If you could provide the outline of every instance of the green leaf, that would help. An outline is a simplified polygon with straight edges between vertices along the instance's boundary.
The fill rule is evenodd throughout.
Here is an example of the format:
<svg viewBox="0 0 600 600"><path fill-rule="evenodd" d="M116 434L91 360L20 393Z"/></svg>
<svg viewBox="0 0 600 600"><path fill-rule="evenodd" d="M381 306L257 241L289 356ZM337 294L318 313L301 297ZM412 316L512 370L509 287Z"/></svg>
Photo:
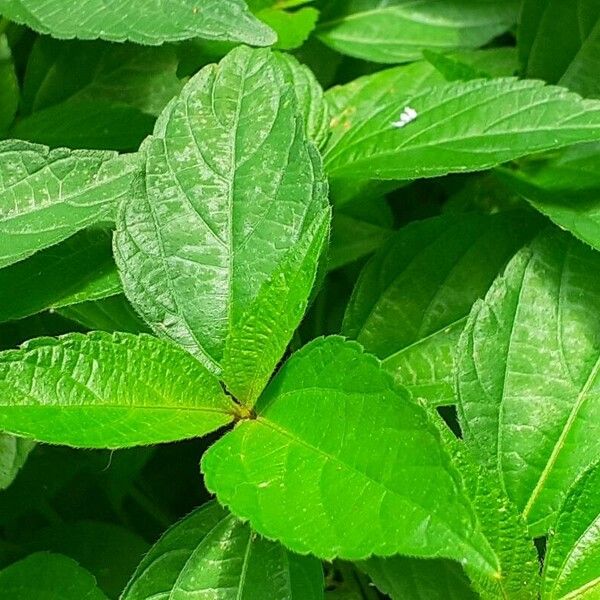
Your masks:
<svg viewBox="0 0 600 600"><path fill-rule="evenodd" d="M273 44L276 36L269 28L253 17L242 0L228 0L225 4L220 0L159 0L152 2L120 0L82 0L52 0L42 3L37 0L0 0L0 13L11 20L28 26L38 32L51 35L56 38L103 39L115 42L131 41L142 44L159 45L167 41L177 41L199 37L211 40L225 40L261 46Z"/></svg>
<svg viewBox="0 0 600 600"><path fill-rule="evenodd" d="M97 586L94 577L73 560L63 555L46 553L37 553L0 571L0 600L29 600L36 598L46 600L107 600L106 596Z"/></svg>
<svg viewBox="0 0 600 600"><path fill-rule="evenodd" d="M435 560L426 560L397 556L389 558L382 558L374 557L360 564L379 589L393 600L476 600L478 597L472 589L468 580L459 564L452 561L439 559Z"/></svg>
<svg viewBox="0 0 600 600"><path fill-rule="evenodd" d="M347 307L342 330L345 335L360 342L365 348L383 360L384 367L416 397L422 398L432 405L453 404L455 400L453 385L454 350L473 303L485 294L497 275L516 251L536 233L541 221L524 212L508 212L492 216L473 214L450 215L412 223L400 230L373 258L362 270Z"/></svg>
<svg viewBox="0 0 600 600"><path fill-rule="evenodd" d="M265 387L306 311L309 296L317 276L319 261L329 230L330 215L327 211L313 226L297 246L291 249L271 278L265 282L253 303L248 306L246 312L232 328L226 340L222 364L224 381L229 391L246 406L253 405Z"/></svg>
<svg viewBox="0 0 600 600"><path fill-rule="evenodd" d="M600 250L600 143L595 142L571 147L538 160L526 161L520 165L520 169L500 168L496 170L496 175L508 188L517 192L527 199L536 209L551 219L562 228L569 230L572 234L595 248Z"/></svg>
<svg viewBox="0 0 600 600"><path fill-rule="evenodd" d="M137 108L120 103L99 99L91 101L67 102L46 108L16 121L10 132L11 137L56 148L65 147L80 149L114 150L124 152L135 152L145 137L151 133L155 119L150 115L143 113Z"/></svg>
<svg viewBox="0 0 600 600"><path fill-rule="evenodd" d="M202 465L206 487L238 517L249 520L253 528L270 539L277 539L297 553L312 553L321 558L365 559L372 554L387 555L406 553L421 556L457 557L488 573L496 570L491 550L477 529L472 509L463 492L462 484L440 442L439 435L422 408L410 401L404 389L396 388L375 357L364 353L359 344L334 337L316 340L292 356L271 383L256 406L256 418L243 421L203 454Z"/></svg>
<svg viewBox="0 0 600 600"><path fill-rule="evenodd" d="M115 242L115 255L127 297L158 335L169 337L198 357L211 370L219 372L227 335L257 297L263 284L277 271L289 250L295 247L328 210L325 182L318 153L304 135L304 125L298 113L293 89L287 85L277 57L268 51L241 47L231 52L218 66L210 65L189 81L180 96L173 101L158 120L154 135L144 146L146 156L145 177L139 178L132 198L122 205Z"/></svg>
<svg viewBox="0 0 600 600"><path fill-rule="evenodd" d="M550 83L556 83L588 97L600 97L600 84L598 75L600 71L600 2L596 0L574 0L567 2L560 0L524 0L520 21L518 41L519 51L527 77L543 79Z"/></svg>
<svg viewBox="0 0 600 600"><path fill-rule="evenodd" d="M31 440L0 433L0 490L6 489L12 482L21 468L25 463L29 454L36 444Z"/></svg>
<svg viewBox="0 0 600 600"><path fill-rule="evenodd" d="M111 44L103 42L60 41L45 37L39 37L34 44L28 61L23 88L22 110L26 115L59 104L103 100L128 105L150 115L158 115L169 101L178 94L182 86L177 76L178 57L174 46L147 47L130 44Z"/></svg>
<svg viewBox="0 0 600 600"><path fill-rule="evenodd" d="M320 148L328 138L329 118L328 106L324 99L323 89L310 69L304 65L300 64L292 55L282 53L277 55L280 66L284 72L287 80L293 85L299 108L304 118L306 135Z"/></svg>
<svg viewBox="0 0 600 600"><path fill-rule="evenodd" d="M519 2L508 0L500 3L488 0L444 0L426 0L419 2L408 0L395 0L383 2L379 0L337 0L329 3L319 28L320 39L339 52L370 61L386 63L396 63L420 60L422 50L427 48L445 50L479 47L510 28L516 21Z"/></svg>
<svg viewBox="0 0 600 600"><path fill-rule="evenodd" d="M283 50L292 50L300 47L306 41L316 25L319 15L319 11L311 7L305 7L290 13L273 6L262 10L257 13L257 17L271 28L277 33L278 39L274 47Z"/></svg>
<svg viewBox="0 0 600 600"><path fill-rule="evenodd" d="M82 447L102 447L115 448L177 440L206 434L230 422L236 411L235 406L223 392L218 381L187 353L171 344L146 335L136 336L122 333L110 335L102 332L95 332L87 335L73 334L58 338L41 338L27 343L21 349L0 352L0 429L42 441Z"/></svg>
<svg viewBox="0 0 600 600"><path fill-rule="evenodd" d="M123 294L118 294L103 299L72 304L58 308L56 312L66 318L76 322L91 330L98 330L110 332L128 332L132 333L149 332L148 328L135 312Z"/></svg>
<svg viewBox="0 0 600 600"><path fill-rule="evenodd" d="M138 165L136 156L118 156L112 152L56 150L15 140L0 142L0 268L30 256L39 250L60 242L87 226L113 218L117 203L126 196Z"/></svg>
<svg viewBox="0 0 600 600"><path fill-rule="evenodd" d="M183 600L189 598L218 598L222 600L254 599L275 600L319 600L323 598L323 573L319 561L311 557L301 557L290 553L280 545L260 538L247 525L242 523L213 501L196 510L166 532L142 561L122 596L122 600L148 600L152 598L168 598L172 600Z"/></svg>
<svg viewBox="0 0 600 600"><path fill-rule="evenodd" d="M35 551L47 551L64 554L75 560L97 578L98 584L111 598L118 598L137 564L149 549L149 544L130 530L110 523L90 521L85 520L71 523L60 523L41 530L34 535L33 539L25 544L26 548Z"/></svg>
<svg viewBox="0 0 600 600"><path fill-rule="evenodd" d="M537 81L498 78L491 80L477 80L440 85L415 94L405 92L384 98L368 117L351 124L342 135L332 137L325 153L326 168L331 175L385 179L408 179L443 175L448 173L483 170L526 155L588 141L596 141L600 135L600 102L584 99L561 88L545 86ZM402 127L393 126L407 105L417 112L415 120Z"/></svg>
<svg viewBox="0 0 600 600"><path fill-rule="evenodd" d="M551 229L515 256L502 276L495 281L484 300L475 305L460 341L457 363L457 376L460 421L466 439L480 461L496 471L501 488L523 514L533 535L543 534L549 527L568 489L582 471L598 459L600 452L600 405L598 392L600 283L592 274L600 267L600 256L570 236Z"/></svg>
<svg viewBox="0 0 600 600"><path fill-rule="evenodd" d="M575 482L559 512L557 519L550 536L549 545L544 564L542 595L543 600L573 599L592 600L600 594L600 512L599 507L600 479L600 468L598 462Z"/></svg>
<svg viewBox="0 0 600 600"><path fill-rule="evenodd" d="M12 59L11 51L6 39L5 35L0 34L0 136L9 128L13 121L19 105L19 86Z"/></svg>
<svg viewBox="0 0 600 600"><path fill-rule="evenodd" d="M89 229L81 232L59 244L41 251L27 259L0 270L0 322L19 319L52 307L84 300L92 300L120 292L120 285L114 264L111 249L112 232L102 229Z"/></svg>

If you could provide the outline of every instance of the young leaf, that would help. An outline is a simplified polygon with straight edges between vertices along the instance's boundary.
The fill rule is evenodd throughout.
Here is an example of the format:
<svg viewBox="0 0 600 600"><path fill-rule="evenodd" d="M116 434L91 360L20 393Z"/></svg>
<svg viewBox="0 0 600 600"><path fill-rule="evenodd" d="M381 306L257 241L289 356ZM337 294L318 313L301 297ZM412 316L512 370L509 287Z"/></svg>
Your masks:
<svg viewBox="0 0 600 600"><path fill-rule="evenodd" d="M95 332L87 335L73 334L58 338L41 338L27 343L21 349L0 352L0 430L31 437L40 441L83 447L100 447L113 448L172 441L206 434L230 422L236 412L235 406L223 392L218 381L191 356L172 344L146 335L136 336L128 334Z"/></svg>
<svg viewBox="0 0 600 600"><path fill-rule="evenodd" d="M517 192L525 198L539 211L550 218L557 224L596 249L600 249L600 161L600 143L596 142L571 147L540 160L525 161L518 170L503 167L496 170L495 174L508 188Z"/></svg>
<svg viewBox="0 0 600 600"><path fill-rule="evenodd" d="M117 156L114 152L56 150L15 140L0 141L0 268L23 259L39 250L62 241L87 226L113 218L117 203L127 194L138 165L136 156Z"/></svg>
<svg viewBox="0 0 600 600"><path fill-rule="evenodd" d="M543 600L551 600L583 598L593 600L600 592L600 468L598 462L575 482L559 512L558 517L551 533L548 550L544 563L542 594Z"/></svg>
<svg viewBox="0 0 600 600"><path fill-rule="evenodd" d="M386 98L372 111L372 115L347 128L342 135L332 137L326 149L325 158L326 169L332 176L365 177L384 179L408 179L443 175L448 173L483 170L526 155L588 141L596 141L600 135L600 102L584 99L561 88L546 86L538 81L498 78L448 83L414 94L403 92ZM415 120L402 127L394 125L407 105L416 112Z"/></svg>
<svg viewBox="0 0 600 600"><path fill-rule="evenodd" d="M0 490L6 489L10 485L25 462L29 454L35 445L33 441L25 438L17 437L6 434L0 433Z"/></svg>
<svg viewBox="0 0 600 600"><path fill-rule="evenodd" d="M19 85L12 59L11 51L6 39L5 35L0 34L0 136L9 128L13 121L19 105Z"/></svg>
<svg viewBox="0 0 600 600"><path fill-rule="evenodd" d="M257 297L237 323L232 328L226 339L222 364L224 381L229 391L246 406L252 406L268 382L306 310L309 296L316 278L321 254L329 231L329 211L317 220L298 245L291 249L271 278L265 282Z"/></svg>
<svg viewBox="0 0 600 600"><path fill-rule="evenodd" d="M323 574L320 562L312 557L302 557L292 554L280 545L260 538L247 525L242 523L213 501L193 512L166 532L143 559L123 594L121 600L145 600L162 597L177 600L188 598L218 598L224 600L252 599L279 600L318 600L323 598Z"/></svg>
<svg viewBox="0 0 600 600"><path fill-rule="evenodd" d="M80 232L62 243L44 250L22 261L0 270L0 322L19 319L55 306L69 304L77 301L92 300L112 295L120 291L120 284L112 256L111 247L112 232L102 229L91 229Z"/></svg>
<svg viewBox="0 0 600 600"><path fill-rule="evenodd" d="M275 273L289 250L301 241L317 220L328 211L326 186L318 153L305 137L293 90L287 84L277 58L271 52L240 47L230 53L218 66L211 64L190 80L179 97L173 101L158 120L154 135L145 145L146 175L138 180L132 199L122 204L115 241L115 254L128 299L158 334L170 337L198 357L209 368L218 373L227 335L257 296L263 284Z"/></svg>
<svg viewBox="0 0 600 600"><path fill-rule="evenodd" d="M249 520L254 529L269 538L277 539L293 550L326 558L364 559L373 554L386 555L405 553L420 556L439 556L461 558L487 574L497 569L491 550L478 531L472 509L463 492L461 480L441 444L436 428L428 421L425 411L410 400L404 389L396 388L375 357L364 353L359 344L335 337L316 340L291 357L269 386L256 406L256 418L241 422L205 453L201 462L207 488L239 517Z"/></svg>
<svg viewBox="0 0 600 600"><path fill-rule="evenodd" d="M518 1L508 0L499 3L487 0L448 0L441 2L434 0L415 2L408 0L396 0L385 2L378 0L337 0L329 3L319 28L319 38L339 52L370 61L389 63L407 62L420 59L422 50L428 48L443 50L480 47L509 28L517 21Z"/></svg>
<svg viewBox="0 0 600 600"><path fill-rule="evenodd" d="M588 276L600 267L600 256L568 235L552 230L542 235L515 256L502 276L495 281L485 299L475 305L460 341L457 363L457 378L460 420L466 440L482 462L497 472L501 488L523 513L533 535L543 534L548 528L568 489L582 471L598 459L600 452L600 409L598 387L600 285L598 278Z"/></svg>
<svg viewBox="0 0 600 600"><path fill-rule="evenodd" d="M42 553L36 553L0 571L0 600L30 600L34 598L43 598L49 600L108 600L106 596L97 586L94 577L73 560L60 554Z"/></svg>
<svg viewBox="0 0 600 600"><path fill-rule="evenodd" d="M453 387L454 349L474 302L485 294L497 275L515 252L535 234L541 222L534 215L515 211L492 216L473 214L450 215L417 222L403 228L367 263L360 275L347 307L342 330L345 335L360 342L365 348L383 360L384 367L416 397L422 397L432 404L453 404L455 400Z"/></svg>
<svg viewBox="0 0 600 600"><path fill-rule="evenodd" d="M360 563L360 567L369 575L379 590L386 594L393 600L402 600L406 599L417 600L475 600L479 597L472 589L468 580L459 564L453 561L440 559L427 560L398 556L387 558L381 558L375 557Z"/></svg>
<svg viewBox="0 0 600 600"><path fill-rule="evenodd" d="M518 41L519 51L527 77L543 79L550 83L556 83L588 97L600 97L600 84L598 78L598 70L600 66L600 4L595 0L573 0L569 3L558 0L524 0L520 21Z"/></svg>
<svg viewBox="0 0 600 600"><path fill-rule="evenodd" d="M41 3L37 0L0 0L0 14L11 20L28 26L38 32L62 39L78 38L87 40L100 38L115 42L129 41L150 45L159 45L168 41L177 41L199 37L204 39L240 42L258 46L269 45L275 42L276 38L272 30L252 16L243 0L160 0L149 2L142 0L89 0L77 1L51 0Z"/></svg>

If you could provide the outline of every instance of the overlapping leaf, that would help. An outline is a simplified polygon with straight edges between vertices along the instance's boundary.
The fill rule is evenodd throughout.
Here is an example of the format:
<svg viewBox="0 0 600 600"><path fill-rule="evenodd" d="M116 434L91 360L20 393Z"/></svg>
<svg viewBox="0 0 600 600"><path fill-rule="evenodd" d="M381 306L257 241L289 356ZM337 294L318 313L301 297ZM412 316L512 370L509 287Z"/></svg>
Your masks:
<svg viewBox="0 0 600 600"><path fill-rule="evenodd" d="M359 344L335 337L316 340L294 355L279 372L256 405L256 418L243 421L204 454L202 464L206 486L237 516L249 520L254 529L267 537L277 539L295 551L330 558L364 559L372 554L387 555L402 553L423 556L443 556L461 559L490 575L497 567L491 550L479 531L459 477L442 446L435 426L429 423L424 409L410 401L404 389L396 388L375 357L364 353Z"/></svg>
<svg viewBox="0 0 600 600"><path fill-rule="evenodd" d="M230 422L237 411L235 406L223 392L217 380L190 355L172 344L146 335L114 334L95 332L87 335L73 334L58 338L42 338L28 342L21 349L0 352L0 429L11 433L25 435L41 441L84 447L105 447L112 448L163 442L203 435Z"/></svg>
<svg viewBox="0 0 600 600"><path fill-rule="evenodd" d="M17 111L19 103L19 85L14 66L10 49L5 35L0 34L0 134L4 133L12 123Z"/></svg>
<svg viewBox="0 0 600 600"><path fill-rule="evenodd" d="M328 4L319 31L320 39L342 53L367 60L386 63L398 63L421 59L421 51L427 48L447 50L479 47L510 28L516 21L519 2L508 0L500 3L488 0L467 1L463 0L425 0L418 2L407 0L384 1L380 0L337 0Z"/></svg>
<svg viewBox="0 0 600 600"><path fill-rule="evenodd" d="M474 301L483 296L497 275L511 257L538 229L540 220L531 215L518 211L492 216L473 214L451 215L417 222L402 229L378 252L362 271L347 307L343 327L343 334L359 341L365 348L383 360L384 367L416 396L432 404L454 404L453 376L455 347Z"/></svg>
<svg viewBox="0 0 600 600"><path fill-rule="evenodd" d="M153 137L145 145L145 174L137 182L133 199L124 204L118 223L115 250L127 296L157 333L171 338L201 359L212 370L218 372L227 336L257 298L264 283L275 274L286 256L328 212L325 182L318 153L306 139L293 88L288 86L275 54L241 47L230 53L219 65L209 66L196 75L160 117Z"/></svg>
<svg viewBox="0 0 600 600"><path fill-rule="evenodd" d="M167 598L174 600L217 597L222 600L260 599L279 600L320 600L323 596L323 573L319 561L311 557L300 557L289 552L280 545L260 538L252 530L213 501L196 510L166 532L143 559L122 596L122 600L148 600L152 598Z"/></svg>
<svg viewBox="0 0 600 600"><path fill-rule="evenodd" d="M127 194L138 163L135 156L117 156L114 152L54 150L20 141L9 140L0 143L0 267L14 263L42 249L64 240L87 226L114 218L117 204Z"/></svg>
<svg viewBox="0 0 600 600"><path fill-rule="evenodd" d="M467 441L481 461L497 472L501 488L522 512L534 536L547 531L567 491L583 470L600 457L600 396L598 392L600 286L597 278L589 276L600 268L600 256L570 236L551 230L518 253L509 264L504 275L496 280L484 300L475 305L460 341L457 376L461 424Z"/></svg>
<svg viewBox="0 0 600 600"><path fill-rule="evenodd" d="M332 136L325 153L326 170L333 176L364 177L380 179L409 179L438 176L449 173L483 170L526 155L583 142L596 141L600 135L600 102L582 99L562 88L545 86L540 81L497 78L450 83L415 92L401 90L385 97L373 106L365 116L350 122L339 135ZM416 111L416 118L402 127L395 125L406 106Z"/></svg>
<svg viewBox="0 0 600 600"><path fill-rule="evenodd" d="M0 433L0 490L7 488L13 481L18 472L25 462L29 453L33 448L35 443L29 439L17 437L6 434Z"/></svg>
<svg viewBox="0 0 600 600"><path fill-rule="evenodd" d="M43 2L36 0L0 0L0 14L18 23L24 24L39 32L63 39L104 39L117 42L128 40L141 44L159 45L167 41L175 41L199 37L211 40L224 40L241 42L260 46L273 44L277 37L268 27L252 16L243 0L160 0L149 2L142 0L50 0Z"/></svg>

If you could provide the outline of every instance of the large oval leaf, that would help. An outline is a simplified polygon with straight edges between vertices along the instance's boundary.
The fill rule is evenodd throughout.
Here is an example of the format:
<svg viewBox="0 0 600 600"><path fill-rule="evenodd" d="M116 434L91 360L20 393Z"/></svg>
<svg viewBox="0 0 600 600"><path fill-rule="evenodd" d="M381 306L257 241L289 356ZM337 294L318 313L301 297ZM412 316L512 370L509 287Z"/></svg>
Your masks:
<svg viewBox="0 0 600 600"><path fill-rule="evenodd" d="M226 40L246 43L259 46L272 44L277 40L274 32L250 14L243 0L154 0L150 2L143 0L52 0L41 3L37 0L0 0L0 14L18 23L24 24L41 33L64 39L76 38L83 39L93 39L100 38L117 42L128 40L142 44L159 45L167 41L175 41L200 37L212 40Z"/></svg>
<svg viewBox="0 0 600 600"><path fill-rule="evenodd" d="M295 551L327 558L363 559L373 554L388 555L403 553L421 556L443 556L461 559L489 574L496 571L495 557L477 527L471 505L464 494L461 481L441 443L438 432L421 407L411 401L405 391L395 387L374 356L365 354L359 344L335 337L316 340L294 355L285 365L256 404L256 418L243 421L204 454L202 464L206 486L237 515L248 520L259 533L281 541Z"/></svg>
<svg viewBox="0 0 600 600"><path fill-rule="evenodd" d="M0 430L31 437L41 441L84 447L122 447L163 442L203 435L230 422L236 412L235 405L223 392L218 381L190 355L172 344L146 335L114 334L95 332L87 335L73 334L58 338L42 338L29 342L20 349L0 352Z"/></svg>
<svg viewBox="0 0 600 600"><path fill-rule="evenodd" d="M323 574L320 562L316 558L295 556L279 544L260 538L252 530L214 502L210 502L192 513L166 532L143 559L123 594L121 600L150 600L156 598L175 600L218 598L222 600L321 600L323 596Z"/></svg>
<svg viewBox="0 0 600 600"><path fill-rule="evenodd" d="M533 244L519 252L509 264L504 275L496 280L484 300L475 305L460 341L457 376L460 418L465 437L482 461L498 472L501 486L524 514L534 535L546 532L568 489L581 472L600 457L600 377L600 280L589 275L600 269L600 255L568 235L551 230L535 240Z"/></svg>
<svg viewBox="0 0 600 600"><path fill-rule="evenodd" d="M196 75L160 117L153 137L145 145L145 176L139 179L132 199L124 204L119 219L115 244L116 256L127 296L158 334L170 337L201 359L207 367L218 373L227 335L259 294L262 286L276 271L287 254L328 211L325 182L318 153L306 139L293 88L287 83L276 56L268 52L240 47L229 54L218 66L212 64Z"/></svg>

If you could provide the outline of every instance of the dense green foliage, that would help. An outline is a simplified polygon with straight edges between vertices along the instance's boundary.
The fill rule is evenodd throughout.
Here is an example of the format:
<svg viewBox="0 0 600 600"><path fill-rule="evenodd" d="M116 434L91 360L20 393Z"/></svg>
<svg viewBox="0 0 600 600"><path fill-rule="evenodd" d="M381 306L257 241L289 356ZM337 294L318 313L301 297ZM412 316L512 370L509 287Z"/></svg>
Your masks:
<svg viewBox="0 0 600 600"><path fill-rule="evenodd" d="M600 598L600 0L0 0L0 600L596 600Z"/></svg>

